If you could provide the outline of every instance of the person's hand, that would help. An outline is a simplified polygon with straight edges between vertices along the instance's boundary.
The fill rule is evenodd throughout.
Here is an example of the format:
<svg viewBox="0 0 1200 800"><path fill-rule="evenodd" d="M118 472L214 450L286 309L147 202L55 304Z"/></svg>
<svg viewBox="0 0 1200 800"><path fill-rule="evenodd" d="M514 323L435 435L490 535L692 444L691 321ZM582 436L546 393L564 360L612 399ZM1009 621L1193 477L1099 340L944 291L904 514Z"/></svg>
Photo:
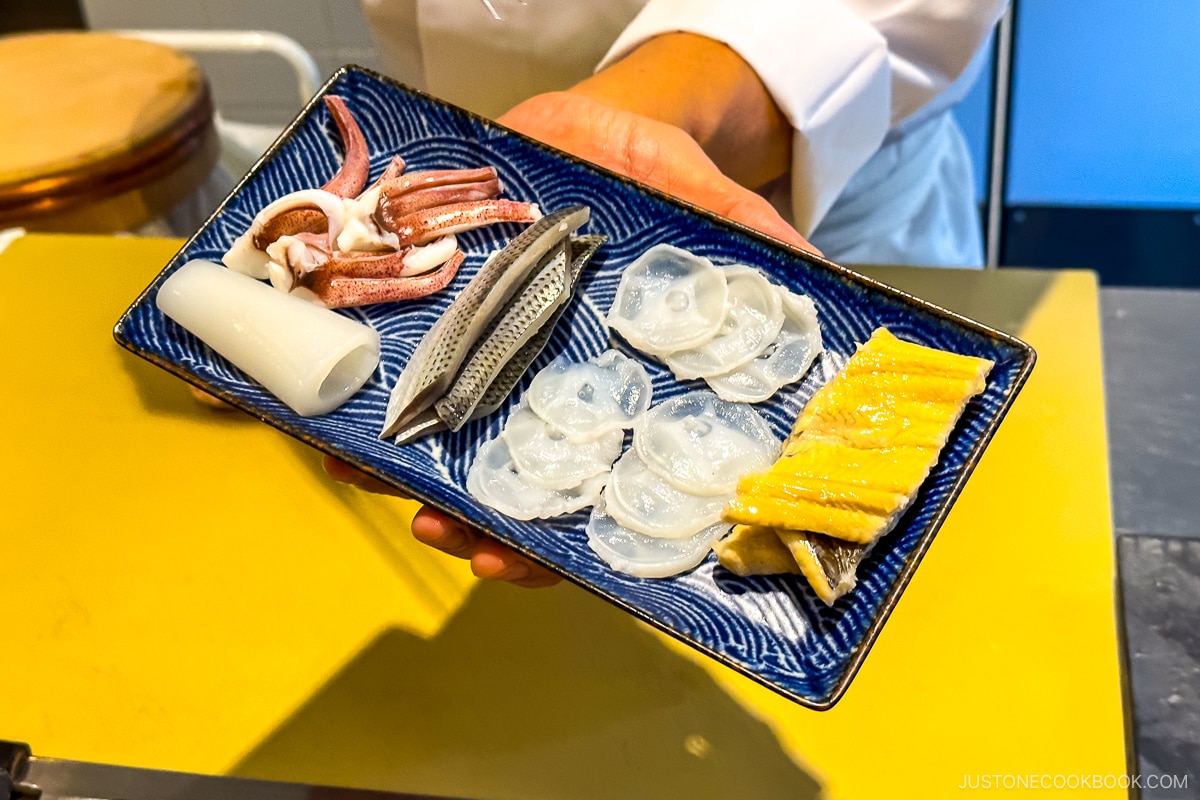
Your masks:
<svg viewBox="0 0 1200 800"><path fill-rule="evenodd" d="M236 408L217 397L193 385L189 385L189 389L192 396L198 403L211 409L219 411L232 411Z"/></svg>
<svg viewBox="0 0 1200 800"><path fill-rule="evenodd" d="M505 581L527 588L538 588L551 586L561 582L560 577L509 548L428 507L422 507L414 517L411 527L414 538L450 555L469 560L474 575L484 579ZM334 479L373 492L401 497L405 496L388 485L335 458L326 455L324 462L325 471Z"/></svg>
<svg viewBox="0 0 1200 800"><path fill-rule="evenodd" d="M731 49L703 36L674 32L651 39L619 61L566 91L537 95L503 114L497 121L531 137L811 252L818 252L755 190L787 176L791 166L792 127L752 68Z"/></svg>
<svg viewBox="0 0 1200 800"><path fill-rule="evenodd" d="M573 90L538 95L514 107L496 121L522 133L713 212L807 250L817 252L765 199L726 176L691 136L677 126L630 112Z"/></svg>

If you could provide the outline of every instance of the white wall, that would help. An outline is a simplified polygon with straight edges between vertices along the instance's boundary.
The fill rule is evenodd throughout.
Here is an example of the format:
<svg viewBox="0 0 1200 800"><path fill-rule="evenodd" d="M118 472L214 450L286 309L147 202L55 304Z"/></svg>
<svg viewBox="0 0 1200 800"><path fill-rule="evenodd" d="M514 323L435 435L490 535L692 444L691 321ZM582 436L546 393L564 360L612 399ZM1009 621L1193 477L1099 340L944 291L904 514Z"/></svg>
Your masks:
<svg viewBox="0 0 1200 800"><path fill-rule="evenodd" d="M278 31L296 40L312 54L324 78L344 64L351 63L374 69L380 69L378 56L357 0L288 0L284 2L261 0L80 0L89 27L95 30L122 28L178 29L237 29ZM225 118L238 121L283 125L292 119L301 106L294 74L288 65L276 56L232 54L193 54L208 75L219 111Z"/></svg>

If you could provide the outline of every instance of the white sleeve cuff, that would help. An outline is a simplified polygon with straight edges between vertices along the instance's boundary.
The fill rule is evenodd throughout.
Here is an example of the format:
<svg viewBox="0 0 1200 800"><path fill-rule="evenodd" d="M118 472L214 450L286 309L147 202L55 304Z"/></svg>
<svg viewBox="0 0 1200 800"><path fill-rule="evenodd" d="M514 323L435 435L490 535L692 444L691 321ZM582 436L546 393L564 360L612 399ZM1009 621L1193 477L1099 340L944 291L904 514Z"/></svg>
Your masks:
<svg viewBox="0 0 1200 800"><path fill-rule="evenodd" d="M756 72L793 127L792 199L794 223L801 233L809 236L852 176L880 146L889 127L891 94L887 44L880 32L839 0L650 0L612 46L599 68L614 62L654 36L679 31L699 34L724 43L737 52Z"/></svg>

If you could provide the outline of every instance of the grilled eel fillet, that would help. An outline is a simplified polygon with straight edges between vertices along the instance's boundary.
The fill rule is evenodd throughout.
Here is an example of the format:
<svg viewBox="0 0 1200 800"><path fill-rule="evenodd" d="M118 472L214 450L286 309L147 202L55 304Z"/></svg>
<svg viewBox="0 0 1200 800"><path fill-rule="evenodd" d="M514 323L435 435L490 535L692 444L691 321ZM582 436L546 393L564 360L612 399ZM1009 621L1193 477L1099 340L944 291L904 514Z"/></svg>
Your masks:
<svg viewBox="0 0 1200 800"><path fill-rule="evenodd" d="M873 543L893 527L929 473L968 401L983 390L992 362L901 341L882 327L849 360L840 374L815 394L796 422L780 459L766 472L748 475L739 484L736 497L725 509L723 518L738 525L733 534L716 547L720 562L739 575L801 571L827 604L854 587L854 571ZM765 531L773 533L778 545L772 544Z"/></svg>

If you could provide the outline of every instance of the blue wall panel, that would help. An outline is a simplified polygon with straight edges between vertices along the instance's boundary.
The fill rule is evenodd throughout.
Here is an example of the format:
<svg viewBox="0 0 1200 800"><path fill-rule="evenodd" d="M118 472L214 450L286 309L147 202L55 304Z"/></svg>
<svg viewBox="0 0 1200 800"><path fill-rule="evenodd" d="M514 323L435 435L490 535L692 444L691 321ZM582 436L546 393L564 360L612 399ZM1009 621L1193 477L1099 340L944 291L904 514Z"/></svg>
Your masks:
<svg viewBox="0 0 1200 800"><path fill-rule="evenodd" d="M1142 207L1200 207L1200 2L1193 0L1019 0L1017 22L1008 195L1009 205L1031 204Z"/></svg>

